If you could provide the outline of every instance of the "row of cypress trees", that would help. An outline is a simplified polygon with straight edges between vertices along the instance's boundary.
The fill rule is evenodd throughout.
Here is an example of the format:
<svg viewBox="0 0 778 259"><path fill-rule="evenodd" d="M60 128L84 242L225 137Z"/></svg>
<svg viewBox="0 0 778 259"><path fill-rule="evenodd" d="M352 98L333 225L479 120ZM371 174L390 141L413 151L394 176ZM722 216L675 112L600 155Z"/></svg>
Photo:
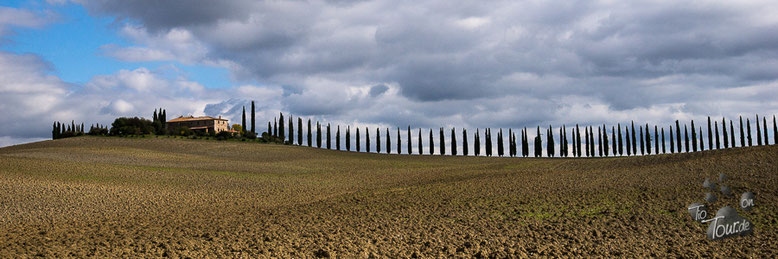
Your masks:
<svg viewBox="0 0 778 259"><path fill-rule="evenodd" d="M493 156L496 148L496 156L549 157L595 157L644 155L701 151L706 150L702 126L697 126L692 119L689 126L684 124L682 133L680 120L669 126L669 151L667 145L665 127L647 124L635 126L634 121L624 127L623 132L621 123L611 126L610 135L606 125L586 126L582 134L579 124L569 128L564 125L555 130L551 124L545 130L545 135L541 134L541 128L537 126L533 144L529 144L529 136L527 128L522 129L520 143L517 140L515 131L508 129L507 148L502 128L497 130L496 143L493 142L492 129L486 128L483 135L485 142L481 138L481 129L477 129L473 136L473 155L480 156L482 142L485 146L485 156ZM707 124L707 150L736 147L736 134L733 121L722 118L720 125L709 117ZM289 116L287 133L284 127L286 120L281 113L279 117L272 125L268 122L268 134L285 140L287 144L304 145L303 136L304 127L302 118L297 118L297 142L295 142L293 119ZM332 149L332 126L327 124L323 132L321 123L317 121L314 128L309 118L307 124L307 146L313 146L314 134L316 147ZM374 149L376 153L391 153L402 154L402 136L400 128L396 129L396 148L392 148L392 135L389 128L385 129L383 138L385 142L381 144L381 130L376 127ZM423 151L422 128L418 129L416 148L414 152L410 125L406 130L406 154L435 154L436 145L433 130L429 129L427 152ZM440 155L446 155L448 150L450 155L460 155L456 129L452 128L447 135L443 127L438 130L438 147ZM740 116L739 125L740 147L754 145L750 119L746 117L746 124ZM360 153L364 145L365 152L371 152L369 128L365 127L363 131L355 127L355 150ZM756 145L769 145L767 118L762 116L761 124L757 114L756 121ZM352 151L352 127L345 126L345 151ZM471 155L466 129L462 129L462 155ZM335 125L335 150L342 150L341 145L342 134L340 125ZM773 116L773 144L778 143L778 129L775 116ZM450 136L450 148L446 148L446 135ZM365 144L362 145L363 132ZM569 135L572 142L567 142ZM554 131L559 132L556 138ZM533 151L528 150L533 146Z"/></svg>

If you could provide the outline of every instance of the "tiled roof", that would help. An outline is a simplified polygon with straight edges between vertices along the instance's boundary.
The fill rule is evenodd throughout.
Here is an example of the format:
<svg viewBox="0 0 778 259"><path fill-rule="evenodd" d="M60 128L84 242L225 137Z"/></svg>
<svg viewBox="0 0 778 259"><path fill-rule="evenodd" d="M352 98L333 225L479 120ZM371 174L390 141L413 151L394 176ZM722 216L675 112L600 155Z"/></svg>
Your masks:
<svg viewBox="0 0 778 259"><path fill-rule="evenodd" d="M207 121L218 120L227 121L226 119L210 117L211 116L206 116L196 117L192 116L184 117L183 116L167 121L168 122L174 122L193 121L200 121L204 120Z"/></svg>

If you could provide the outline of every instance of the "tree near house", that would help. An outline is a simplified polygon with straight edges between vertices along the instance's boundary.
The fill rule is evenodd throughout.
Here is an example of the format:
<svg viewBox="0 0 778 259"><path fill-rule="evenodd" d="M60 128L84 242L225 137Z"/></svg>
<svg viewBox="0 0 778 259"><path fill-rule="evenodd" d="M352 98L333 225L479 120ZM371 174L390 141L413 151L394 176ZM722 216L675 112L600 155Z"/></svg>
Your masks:
<svg viewBox="0 0 778 259"><path fill-rule="evenodd" d="M241 135L245 135L246 131L245 132L246 126L246 117L245 106L243 106L242 117L241 132L240 130Z"/></svg>
<svg viewBox="0 0 778 259"><path fill-rule="evenodd" d="M256 136L255 123L255 102L253 101L251 101L251 134Z"/></svg>

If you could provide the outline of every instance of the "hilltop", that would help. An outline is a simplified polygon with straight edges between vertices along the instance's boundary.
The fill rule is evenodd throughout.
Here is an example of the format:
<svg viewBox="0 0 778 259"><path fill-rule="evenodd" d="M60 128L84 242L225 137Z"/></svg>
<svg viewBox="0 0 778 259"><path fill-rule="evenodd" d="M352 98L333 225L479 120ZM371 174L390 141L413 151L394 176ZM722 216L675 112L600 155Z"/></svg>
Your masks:
<svg viewBox="0 0 778 259"><path fill-rule="evenodd" d="M410 256L444 257L460 255L501 257L535 255L566 256L582 255L623 256L736 256L767 257L778 254L778 145L635 157L588 158L501 158L370 154L271 144L154 138L78 137L0 148L0 256L40 255L45 256L180 256L201 257L206 255L299 257L304 256ZM755 235L713 242L705 239L705 225L690 221L686 206L704 199L702 183L706 177L716 179L721 172L727 174L734 193L755 192L757 205L753 211L742 214L755 223ZM722 198L711 206L713 211L726 205L737 206L736 198Z"/></svg>

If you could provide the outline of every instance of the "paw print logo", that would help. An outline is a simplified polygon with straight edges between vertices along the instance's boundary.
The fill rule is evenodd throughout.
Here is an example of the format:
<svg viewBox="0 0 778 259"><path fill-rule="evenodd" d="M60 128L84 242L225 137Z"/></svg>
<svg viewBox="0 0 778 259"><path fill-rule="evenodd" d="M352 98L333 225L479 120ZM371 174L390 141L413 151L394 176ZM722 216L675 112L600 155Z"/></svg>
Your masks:
<svg viewBox="0 0 778 259"><path fill-rule="evenodd" d="M743 236L753 233L753 225L751 221L739 215L736 209L730 206L726 206L718 210L713 218L708 219L709 212L707 204L698 203L694 203L688 206L688 212L693 220L702 223L710 223L707 230L707 237L711 240L718 240L729 237L736 236ZM708 191L705 195L705 202L712 204L718 201L716 184L706 178L702 186ZM746 192L741 195L738 205L742 210L748 212L754 207L754 194L750 192ZM723 200L733 198L732 189L724 184L727 179L726 175L722 173L719 176L719 184L718 193L720 193Z"/></svg>

